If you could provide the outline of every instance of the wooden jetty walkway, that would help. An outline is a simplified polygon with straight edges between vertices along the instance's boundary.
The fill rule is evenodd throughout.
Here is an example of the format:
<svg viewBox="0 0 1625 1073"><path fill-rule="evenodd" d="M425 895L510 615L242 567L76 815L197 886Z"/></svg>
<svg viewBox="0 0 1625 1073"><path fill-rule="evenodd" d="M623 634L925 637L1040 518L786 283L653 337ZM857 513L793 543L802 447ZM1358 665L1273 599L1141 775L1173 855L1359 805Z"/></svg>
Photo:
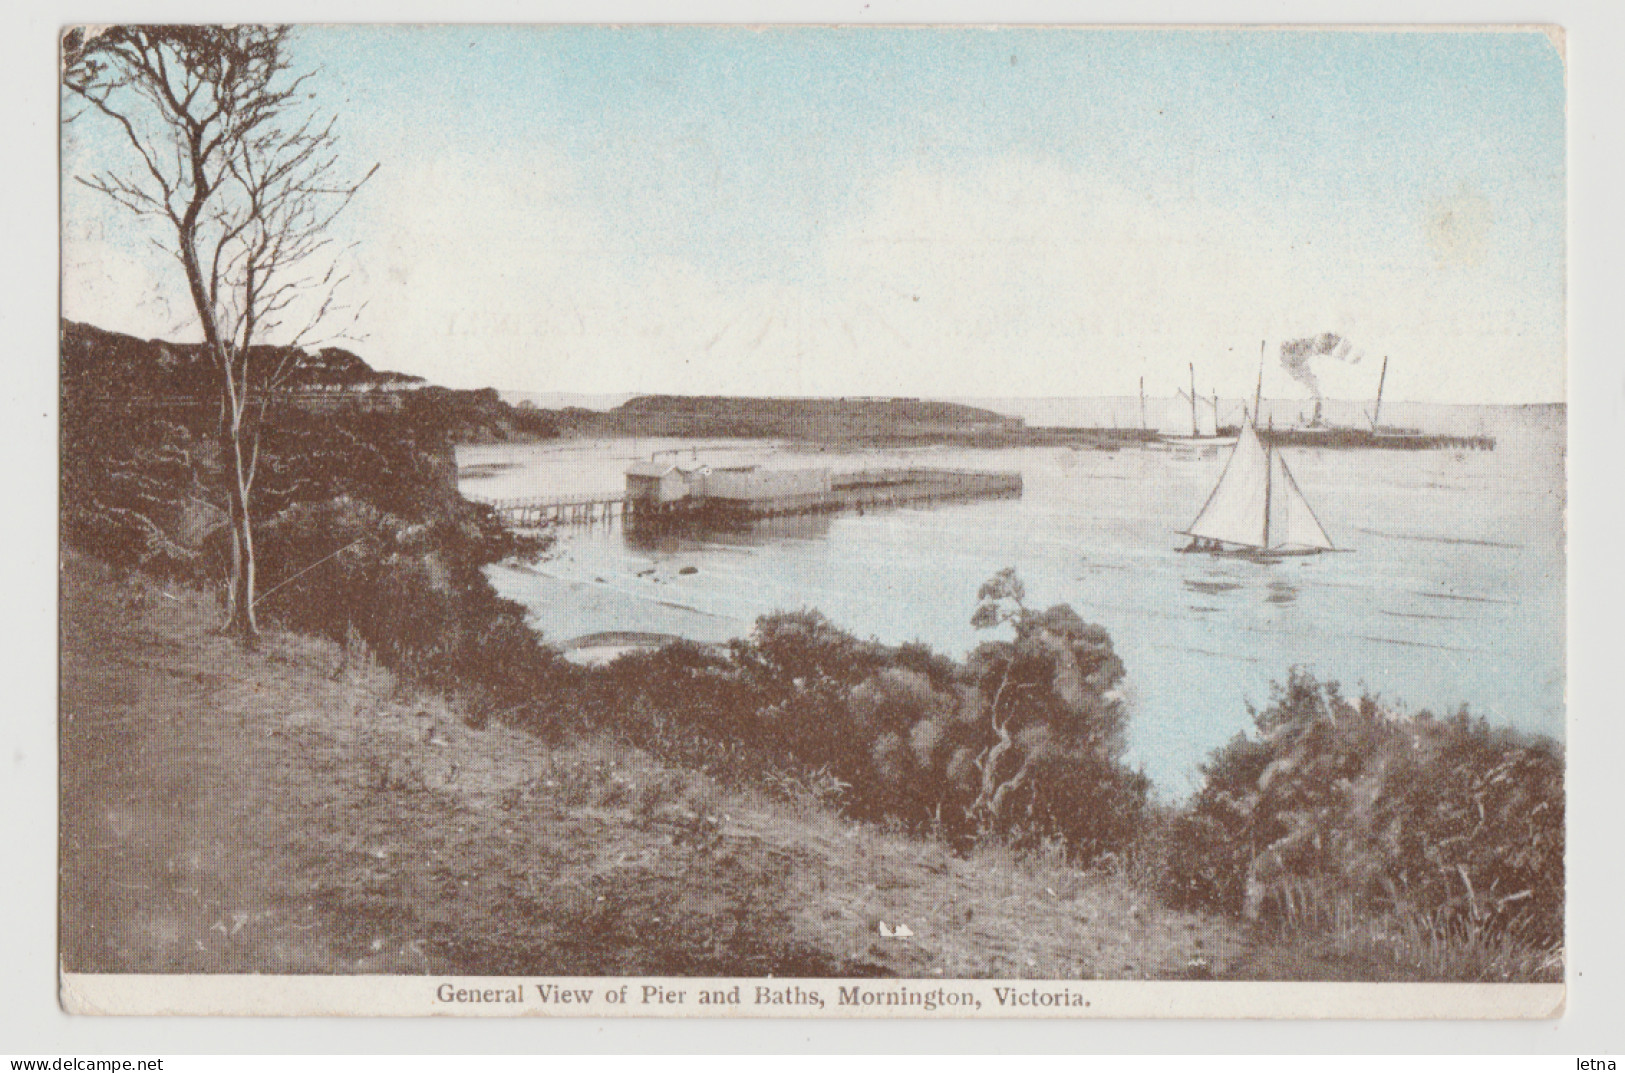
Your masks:
<svg viewBox="0 0 1625 1073"><path fill-rule="evenodd" d="M518 497L484 501L499 514L507 525L518 528L622 522L628 525L712 520L733 522L791 515L1020 496L1024 488L1021 473L917 468L867 470L831 475L826 486L805 492L753 488L748 481L706 491L703 484L693 493L667 502L621 493L586 496Z"/></svg>
<svg viewBox="0 0 1625 1073"><path fill-rule="evenodd" d="M919 503L930 504L982 498L1016 497L1024 490L1020 472L987 472L963 470L909 468L859 471L835 476L826 501L815 506L814 510L858 509ZM760 516L795 512L771 503L761 506L751 502L743 512Z"/></svg>
<svg viewBox="0 0 1625 1073"><path fill-rule="evenodd" d="M621 493L601 496L523 497L482 500L499 514L507 525L517 528L538 528L548 525L578 524L583 525L612 521L617 517L628 519L633 510L631 502Z"/></svg>

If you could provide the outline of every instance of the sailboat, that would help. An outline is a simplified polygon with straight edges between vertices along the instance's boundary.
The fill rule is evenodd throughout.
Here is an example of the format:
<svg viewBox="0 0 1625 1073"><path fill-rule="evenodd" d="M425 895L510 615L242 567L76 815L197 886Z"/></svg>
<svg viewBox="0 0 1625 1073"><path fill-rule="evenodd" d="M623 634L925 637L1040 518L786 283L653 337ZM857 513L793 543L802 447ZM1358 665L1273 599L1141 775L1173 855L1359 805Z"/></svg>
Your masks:
<svg viewBox="0 0 1625 1073"><path fill-rule="evenodd" d="M1235 430L1221 428L1219 424L1220 406L1217 391L1213 391L1211 399L1200 397L1196 394L1194 363L1189 363L1191 379L1189 395L1181 388L1176 394L1190 403L1191 415L1191 436L1173 435L1164 435L1158 438L1164 444L1178 448L1199 448L1228 446L1238 441L1233 435L1228 435ZM1200 409L1199 403L1208 408Z"/></svg>
<svg viewBox="0 0 1625 1073"><path fill-rule="evenodd" d="M1185 550L1235 554L1267 560L1289 555L1307 555L1336 550L1308 503L1286 463L1284 456L1261 439L1253 422L1245 422L1219 480L1193 522L1182 533L1193 539Z"/></svg>

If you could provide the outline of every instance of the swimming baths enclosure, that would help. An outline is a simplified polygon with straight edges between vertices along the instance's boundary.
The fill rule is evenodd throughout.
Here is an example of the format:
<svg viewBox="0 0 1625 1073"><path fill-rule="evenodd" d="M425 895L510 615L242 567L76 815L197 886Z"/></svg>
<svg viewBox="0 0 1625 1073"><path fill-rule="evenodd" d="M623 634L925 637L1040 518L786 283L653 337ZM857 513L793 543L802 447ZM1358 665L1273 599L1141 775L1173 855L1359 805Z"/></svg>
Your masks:
<svg viewBox="0 0 1625 1073"><path fill-rule="evenodd" d="M1020 473L913 467L870 469L835 474L827 468L769 469L757 466L718 466L672 461L639 461L626 468L624 495L591 497L521 497L489 501L508 524L521 527L613 520L617 513L630 524L653 520L675 521L687 518L749 519L875 507L1021 495L1024 483Z"/></svg>

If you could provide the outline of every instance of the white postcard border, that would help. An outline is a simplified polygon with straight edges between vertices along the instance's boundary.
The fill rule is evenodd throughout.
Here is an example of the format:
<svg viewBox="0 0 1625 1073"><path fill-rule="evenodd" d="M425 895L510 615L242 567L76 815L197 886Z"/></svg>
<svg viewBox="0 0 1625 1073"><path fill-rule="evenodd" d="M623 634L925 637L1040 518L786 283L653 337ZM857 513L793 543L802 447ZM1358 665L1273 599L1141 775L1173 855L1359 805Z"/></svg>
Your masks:
<svg viewBox="0 0 1625 1073"><path fill-rule="evenodd" d="M1412 983L877 979L814 978L338 976L93 974L63 973L60 1000L67 1013L111 1016L188 1015L448 1017L767 1018L1092 1019L1192 1018L1205 1019L1537 1019L1561 1017L1566 1003L1566 984L1446 984Z"/></svg>
<svg viewBox="0 0 1625 1073"><path fill-rule="evenodd" d="M295 1037L286 1022L190 1021L66 1017L53 999L51 984L74 985L87 998L126 986L131 977L57 977L54 930L54 632L47 627L19 638L10 660L22 693L14 703L28 718L15 720L6 736L7 756L16 756L4 799L14 820L7 832L18 870L0 901L23 926L13 928L0 946L13 969L0 984L0 1025L35 1048L186 1047L196 1050L366 1047L383 1050L457 1040L465 1048L567 1043L595 1051L611 1045L591 1021L547 1025L548 1036L450 1034L475 1025L441 1019L437 1026L330 1019L305 1023ZM1566 1051L1603 1047L1615 1038L1623 959L1618 959L1617 882L1625 877L1619 855L1609 851L1617 834L1608 817L1605 789L1619 753L1608 745L1621 739L1617 721L1571 718L1571 955L1583 971L1562 1022L1461 1026L1412 1021L1375 1026L1287 1023L1246 1027L1247 1048ZM1604 357L1603 334L1616 328L1606 302L1621 280L1617 262L1599 257L1617 235L1618 216L1572 238L1571 492L1599 493L1618 477L1618 410L1606 383L1615 371ZM1412 17L1442 20L1534 17L1579 30L1580 79L1591 92L1571 98L1572 215L1578 219L1605 202L1607 174L1622 144L1605 133L1619 127L1599 88L1620 85L1619 67L1599 60L1619 43L1621 22L1602 0L1555 0L1526 7L1492 0L1473 7L1457 0L1429 0L1409 8ZM1617 638L1618 567L1596 555L1594 547L1624 521L1620 500L1579 495L1575 519L1580 539L1571 573L1571 703L1575 711L1603 714L1611 649ZM48 351L55 344L54 275L36 271L54 245L54 131L48 124L28 127L31 156L51 160L51 168L34 168L15 204L18 238L36 257L16 256L6 270L17 307L39 312L17 327L21 352ZM52 429L31 428L55 402L55 366L26 360L17 371L26 386L10 396L22 507L48 518L54 512L56 441ZM1099 1025L1090 1046L1132 1051L1238 1048L1242 1025L1156 1025L1154 1037L1138 1025ZM19 582L15 596L38 623L51 623L55 533L30 529L28 554L15 555L7 577ZM8 40L7 58L26 54L33 62L12 64L7 83L23 91L26 78L35 77L56 23L70 14L52 3ZM710 1022L705 1037L681 1034L681 1023L652 1026L641 1047L708 1038L715 1046L786 1044L791 1037L770 1034L771 1024L733 1025ZM823 1026L818 1049L908 1038L923 1046L970 1038L939 1022L910 1036L874 1036L883 1026ZM978 1026L976 1039L1014 1053L1080 1038L1053 1034L1064 1027ZM28 84L26 91L8 94L8 118L20 130L24 113L49 114L55 97ZM347 10L346 17L383 19L433 16L433 6L385 8L370 2ZM1293 11L1303 22L1354 15L1347 3L1311 3ZM1194 20L1221 14L1183 1L1155 8L1154 18ZM480 1L459 16L486 19L519 18L514 7ZM1254 1L1224 4L1222 13L1234 19L1279 17ZM170 17L219 18L221 10L185 1ZM286 19L309 18L314 8L278 0L268 7ZM1361 18L1400 18L1402 4L1365 4ZM560 5L527 9L524 17L560 17ZM933 10L932 18L946 21L963 8L955 2ZM623 2L596 18L634 17ZM713 3L699 7L716 18L737 10ZM846 13L828 5L813 10L824 17ZM1108 4L1102 19L1129 9Z"/></svg>

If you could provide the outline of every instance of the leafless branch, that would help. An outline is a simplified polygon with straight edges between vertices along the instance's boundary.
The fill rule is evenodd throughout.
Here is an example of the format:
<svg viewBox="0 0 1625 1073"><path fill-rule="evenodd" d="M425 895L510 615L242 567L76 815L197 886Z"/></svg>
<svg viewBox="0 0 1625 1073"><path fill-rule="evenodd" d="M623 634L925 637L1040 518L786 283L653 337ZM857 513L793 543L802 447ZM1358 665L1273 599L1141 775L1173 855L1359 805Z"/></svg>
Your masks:
<svg viewBox="0 0 1625 1073"><path fill-rule="evenodd" d="M307 84L315 72L290 69L287 26L117 26L92 34L72 30L63 37L63 87L86 104L67 120L96 115L114 123L135 153L131 169L76 178L136 217L164 219L173 230L172 255L179 259L207 349L220 377L222 429L230 436L236 488L231 511L235 562L246 556L252 578L251 495L259 469L261 433L269 416L270 394L284 381L296 353L285 349L268 371L253 367L265 349L258 340L279 334L298 309L309 314L289 336L296 347L330 318L350 309L337 295L350 276L341 265L350 248L337 248L330 227L376 170L374 166L353 182L342 179L335 118L309 111ZM252 582L231 600L253 634Z"/></svg>

